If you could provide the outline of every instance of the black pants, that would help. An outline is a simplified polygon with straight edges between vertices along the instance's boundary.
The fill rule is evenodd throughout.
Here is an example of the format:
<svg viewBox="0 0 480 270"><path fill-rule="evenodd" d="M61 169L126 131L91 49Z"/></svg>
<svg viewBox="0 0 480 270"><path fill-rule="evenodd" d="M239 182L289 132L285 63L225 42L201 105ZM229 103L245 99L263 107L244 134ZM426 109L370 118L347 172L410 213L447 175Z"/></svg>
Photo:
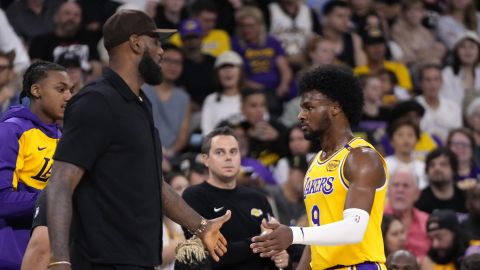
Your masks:
<svg viewBox="0 0 480 270"><path fill-rule="evenodd" d="M105 264L93 263L86 259L81 253L76 250L72 248L71 251L71 256L72 270L153 270L153 267L146 267L130 265Z"/></svg>

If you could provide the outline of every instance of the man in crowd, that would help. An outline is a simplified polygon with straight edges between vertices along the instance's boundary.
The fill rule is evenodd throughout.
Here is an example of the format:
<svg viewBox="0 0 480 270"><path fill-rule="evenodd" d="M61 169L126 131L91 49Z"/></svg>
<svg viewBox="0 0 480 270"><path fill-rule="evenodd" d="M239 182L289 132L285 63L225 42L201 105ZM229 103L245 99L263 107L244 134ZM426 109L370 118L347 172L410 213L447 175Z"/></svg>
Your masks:
<svg viewBox="0 0 480 270"><path fill-rule="evenodd" d="M432 213L434 209L450 209L460 213L466 213L464 194L455 185L454 181L458 166L458 161L456 155L446 148L438 148L428 154L426 160L426 171L429 182L429 186L422 191L419 199L416 203L417 208L428 213Z"/></svg>
<svg viewBox="0 0 480 270"><path fill-rule="evenodd" d="M237 180L240 170L240 163L241 157L238 139L234 135L233 130L228 127L220 127L207 134L202 144L202 157L205 165L209 171L209 177L205 183L189 187L182 196L188 204L206 218L217 218L230 209L233 215L231 220L220 230L229 243L229 249L218 263L212 263L215 269L233 270L238 269L263 270L266 266L268 269L285 268L288 264L288 255L285 251L281 252L271 260L263 258L253 253L249 246L251 237L261 234L265 229L261 227L262 219L268 218L272 213L272 209L265 196L259 192L250 188L238 185ZM186 239L192 235L187 232Z"/></svg>

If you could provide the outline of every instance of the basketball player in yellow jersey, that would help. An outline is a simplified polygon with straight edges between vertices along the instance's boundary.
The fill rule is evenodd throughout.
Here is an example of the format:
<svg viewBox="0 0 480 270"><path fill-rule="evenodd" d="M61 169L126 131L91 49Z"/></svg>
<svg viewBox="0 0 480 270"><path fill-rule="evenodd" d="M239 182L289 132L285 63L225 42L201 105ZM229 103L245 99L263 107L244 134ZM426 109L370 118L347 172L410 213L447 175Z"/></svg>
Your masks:
<svg viewBox="0 0 480 270"><path fill-rule="evenodd" d="M358 120L361 114L363 103L362 91L357 81L351 74L332 66L318 68L307 73L300 82L301 98L301 110L298 117L303 131L306 138L320 140L322 149L311 163L304 181L304 198L310 227L289 227L284 225L265 223L264 226L273 230L270 234L252 238L251 248L262 257L269 257L293 244L309 245L304 251L298 269L386 269L381 226L387 181L386 165L379 153L368 143L362 139L353 136L350 126Z"/></svg>

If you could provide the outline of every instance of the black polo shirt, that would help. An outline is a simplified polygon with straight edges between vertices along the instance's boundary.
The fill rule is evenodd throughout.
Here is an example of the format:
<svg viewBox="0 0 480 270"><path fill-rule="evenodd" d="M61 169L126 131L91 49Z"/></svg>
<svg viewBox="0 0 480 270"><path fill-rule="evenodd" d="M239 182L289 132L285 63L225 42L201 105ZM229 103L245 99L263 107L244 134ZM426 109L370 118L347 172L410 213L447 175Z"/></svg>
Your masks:
<svg viewBox="0 0 480 270"><path fill-rule="evenodd" d="M71 235L72 252L80 252L92 262L112 264L126 264L142 266L157 266L161 261L162 237L161 166L161 143L153 122L150 103L143 93L138 98L119 75L108 68L100 80L88 85L72 98L67 107L64 119L64 132L54 155L54 160L67 162L85 168L85 173L73 195L73 213Z"/></svg>

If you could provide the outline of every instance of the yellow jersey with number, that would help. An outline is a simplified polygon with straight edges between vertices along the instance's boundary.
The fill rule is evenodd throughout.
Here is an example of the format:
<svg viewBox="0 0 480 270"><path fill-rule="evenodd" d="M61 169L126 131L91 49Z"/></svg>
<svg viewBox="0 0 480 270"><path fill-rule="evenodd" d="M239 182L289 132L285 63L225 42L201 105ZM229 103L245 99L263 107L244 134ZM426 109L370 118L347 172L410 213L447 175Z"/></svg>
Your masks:
<svg viewBox="0 0 480 270"><path fill-rule="evenodd" d="M304 180L304 196L309 226L319 226L343 220L343 212L349 186L349 181L345 177L343 173L344 165L348 155L353 148L362 147L368 147L376 150L371 144L360 138L354 138L342 148L325 160L320 160L321 150L311 163ZM372 207L368 224L363 240L360 243L354 244L334 246L311 246L311 265L312 269L324 269L336 266L351 266L360 264L366 262L371 262L383 264L385 260L383 241L381 227L386 191L387 180L384 185L377 189ZM381 157L386 175L387 174L386 163ZM357 233L353 231L350 233Z"/></svg>

